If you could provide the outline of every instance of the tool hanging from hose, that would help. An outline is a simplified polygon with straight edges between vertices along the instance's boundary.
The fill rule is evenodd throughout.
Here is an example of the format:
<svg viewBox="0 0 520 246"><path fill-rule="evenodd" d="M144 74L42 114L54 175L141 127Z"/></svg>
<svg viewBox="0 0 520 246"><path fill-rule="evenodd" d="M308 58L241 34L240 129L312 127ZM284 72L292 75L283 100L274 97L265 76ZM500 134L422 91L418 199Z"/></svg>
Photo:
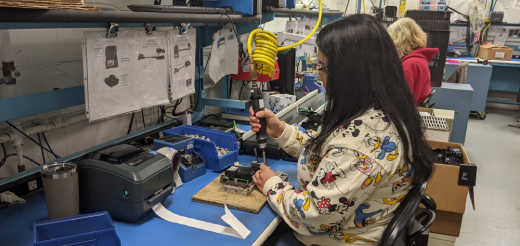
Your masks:
<svg viewBox="0 0 520 246"><path fill-rule="evenodd" d="M300 41L294 44L288 46L278 47L277 36L271 32L259 29L257 29L251 32L248 39L248 48L250 67L250 75L252 83L251 92L251 101L254 112L256 113L264 110L264 105L262 92L257 82L258 74L265 75L273 77L275 70L275 61L278 51L281 51L295 47L302 44L310 38L317 30L321 22L322 16L322 1L319 0L319 13L318 20L315 27L309 35ZM267 143L266 122L266 118L261 118L260 121L261 128L257 134L256 139L263 154L264 162L266 165L266 159L265 150ZM253 39L255 43L255 49L253 54L252 45L251 46Z"/></svg>

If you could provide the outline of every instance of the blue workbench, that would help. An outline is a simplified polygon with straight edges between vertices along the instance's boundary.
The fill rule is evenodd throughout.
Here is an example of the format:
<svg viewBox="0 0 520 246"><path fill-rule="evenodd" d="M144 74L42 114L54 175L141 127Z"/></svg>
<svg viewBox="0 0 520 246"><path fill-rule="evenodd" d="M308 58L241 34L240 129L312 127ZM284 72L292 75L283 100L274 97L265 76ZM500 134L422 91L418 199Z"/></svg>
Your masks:
<svg viewBox="0 0 520 246"><path fill-rule="evenodd" d="M493 67L490 65L486 65L474 63L470 63L468 67L467 73L466 84L470 84L474 90L471 104L470 111L485 112L486 102L488 97L488 93L490 85L491 75L492 77ZM455 70L460 64L446 63L445 68L445 79L449 78L449 77Z"/></svg>
<svg viewBox="0 0 520 246"><path fill-rule="evenodd" d="M276 214L267 205L257 214L231 209L232 213L252 232L245 240L189 227L165 221L157 216L153 212L137 223L133 224L118 221L114 221L116 231L124 246L141 245L251 245L275 218ZM45 201L42 192L27 198L26 204L16 204L0 211L0 246L15 246L32 245L33 237L33 222L48 220ZM204 175L187 183L183 184L174 194L169 196L163 204L169 210L180 215L221 225L228 226L220 217L225 214L224 208L200 203L192 202L191 197L220 175L220 173L209 172ZM275 170L282 170L288 173L290 182L297 187L299 185L296 175L297 168L296 163L279 160L268 159L267 163ZM238 158L242 165L249 165L255 157L242 155Z"/></svg>
<svg viewBox="0 0 520 246"><path fill-rule="evenodd" d="M504 61L490 60L489 63L493 68L491 78L489 84L489 91L501 94L505 93L513 96L509 98L511 96L505 96L508 98L503 98L503 96L498 98L491 96L487 99L487 102L492 103L510 104L517 105L516 96L520 89L519 75L518 68L520 68L520 59L511 59L511 61ZM476 59L472 57L458 57L460 58L447 57L447 60L469 61L471 66L472 63L477 63ZM480 94L478 88L474 88L476 94ZM471 73L468 69L468 75ZM449 74L447 69L446 74Z"/></svg>
<svg viewBox="0 0 520 246"><path fill-rule="evenodd" d="M438 103L434 108L452 110L457 112L454 117L450 142L452 142L464 144L466 136L467 127L469 119L470 110L473 94L472 86L468 84L448 83L444 82L440 87L431 87L436 91L431 100L432 103Z"/></svg>

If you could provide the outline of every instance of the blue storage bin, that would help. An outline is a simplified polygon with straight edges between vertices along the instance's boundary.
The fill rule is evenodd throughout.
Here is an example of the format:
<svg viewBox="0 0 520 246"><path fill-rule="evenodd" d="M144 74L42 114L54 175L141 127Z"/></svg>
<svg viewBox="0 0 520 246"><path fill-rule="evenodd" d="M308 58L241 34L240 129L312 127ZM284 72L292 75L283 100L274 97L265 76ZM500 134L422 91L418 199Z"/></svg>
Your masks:
<svg viewBox="0 0 520 246"><path fill-rule="evenodd" d="M201 156L206 162L206 168L212 171L222 171L235 163L238 159L239 150L235 135L231 133L217 131L194 126L188 125L182 125L162 132L166 136L173 134L177 134L182 136L196 134L210 138L210 141L198 139L195 139L194 143L195 147L195 152ZM230 152L223 156L219 157L216 147L227 148Z"/></svg>
<svg viewBox="0 0 520 246"><path fill-rule="evenodd" d="M191 138L183 140L167 139L173 135L180 137L183 137L177 134L176 134L172 134L160 139L154 139L154 151L164 147L169 147L173 148L178 151L184 150L186 154L187 153L194 152L194 143L195 139ZM206 172L206 163L204 159L203 162L188 168L181 163L179 167L179 175L183 182L188 182L196 178L205 174Z"/></svg>
<svg viewBox="0 0 520 246"><path fill-rule="evenodd" d="M303 79L303 82L301 88L302 89L304 93L309 93L317 89L319 90L319 93L323 93L325 92L325 88L316 83L317 79L318 79L318 75L317 74L315 75L305 75Z"/></svg>
<svg viewBox="0 0 520 246"><path fill-rule="evenodd" d="M115 231L115 228L112 220L108 212L105 211L101 212L47 221L33 223L33 246L54 246L58 245L63 246L120 246L121 244L120 240Z"/></svg>

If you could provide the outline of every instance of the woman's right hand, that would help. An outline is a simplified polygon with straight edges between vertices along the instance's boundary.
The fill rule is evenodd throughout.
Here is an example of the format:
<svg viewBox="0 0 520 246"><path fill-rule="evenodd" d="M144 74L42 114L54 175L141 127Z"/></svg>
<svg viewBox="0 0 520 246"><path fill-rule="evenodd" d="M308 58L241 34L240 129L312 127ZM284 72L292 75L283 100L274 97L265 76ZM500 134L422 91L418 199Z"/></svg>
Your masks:
<svg viewBox="0 0 520 246"><path fill-rule="evenodd" d="M285 123L281 122L271 110L265 109L254 114L252 106L249 111L250 115L250 124L252 127L252 131L258 132L261 127L259 118L266 118L266 127L267 127L266 131L269 136L275 138L279 138L282 134L285 128Z"/></svg>

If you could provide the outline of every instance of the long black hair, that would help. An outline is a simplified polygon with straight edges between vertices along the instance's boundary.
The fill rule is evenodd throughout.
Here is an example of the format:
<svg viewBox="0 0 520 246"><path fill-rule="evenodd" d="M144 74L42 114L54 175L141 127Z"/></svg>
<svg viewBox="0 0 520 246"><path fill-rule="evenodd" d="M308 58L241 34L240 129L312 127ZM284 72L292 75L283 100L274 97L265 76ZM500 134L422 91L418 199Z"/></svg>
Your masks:
<svg viewBox="0 0 520 246"><path fill-rule="evenodd" d="M433 164L430 158L431 150L426 143L421 126L421 119L413 101L413 97L406 81L400 59L393 42L388 33L378 20L371 16L363 14L355 14L335 21L325 26L319 33L316 40L319 50L329 60L325 70L327 74L326 92L327 102L325 109L321 134L310 141L306 147L307 152L319 153L324 142L339 126L351 121L372 108L378 108L383 111L389 120L395 127L401 137L403 148L404 160L415 168L412 184L418 186L429 179L433 171Z"/></svg>

